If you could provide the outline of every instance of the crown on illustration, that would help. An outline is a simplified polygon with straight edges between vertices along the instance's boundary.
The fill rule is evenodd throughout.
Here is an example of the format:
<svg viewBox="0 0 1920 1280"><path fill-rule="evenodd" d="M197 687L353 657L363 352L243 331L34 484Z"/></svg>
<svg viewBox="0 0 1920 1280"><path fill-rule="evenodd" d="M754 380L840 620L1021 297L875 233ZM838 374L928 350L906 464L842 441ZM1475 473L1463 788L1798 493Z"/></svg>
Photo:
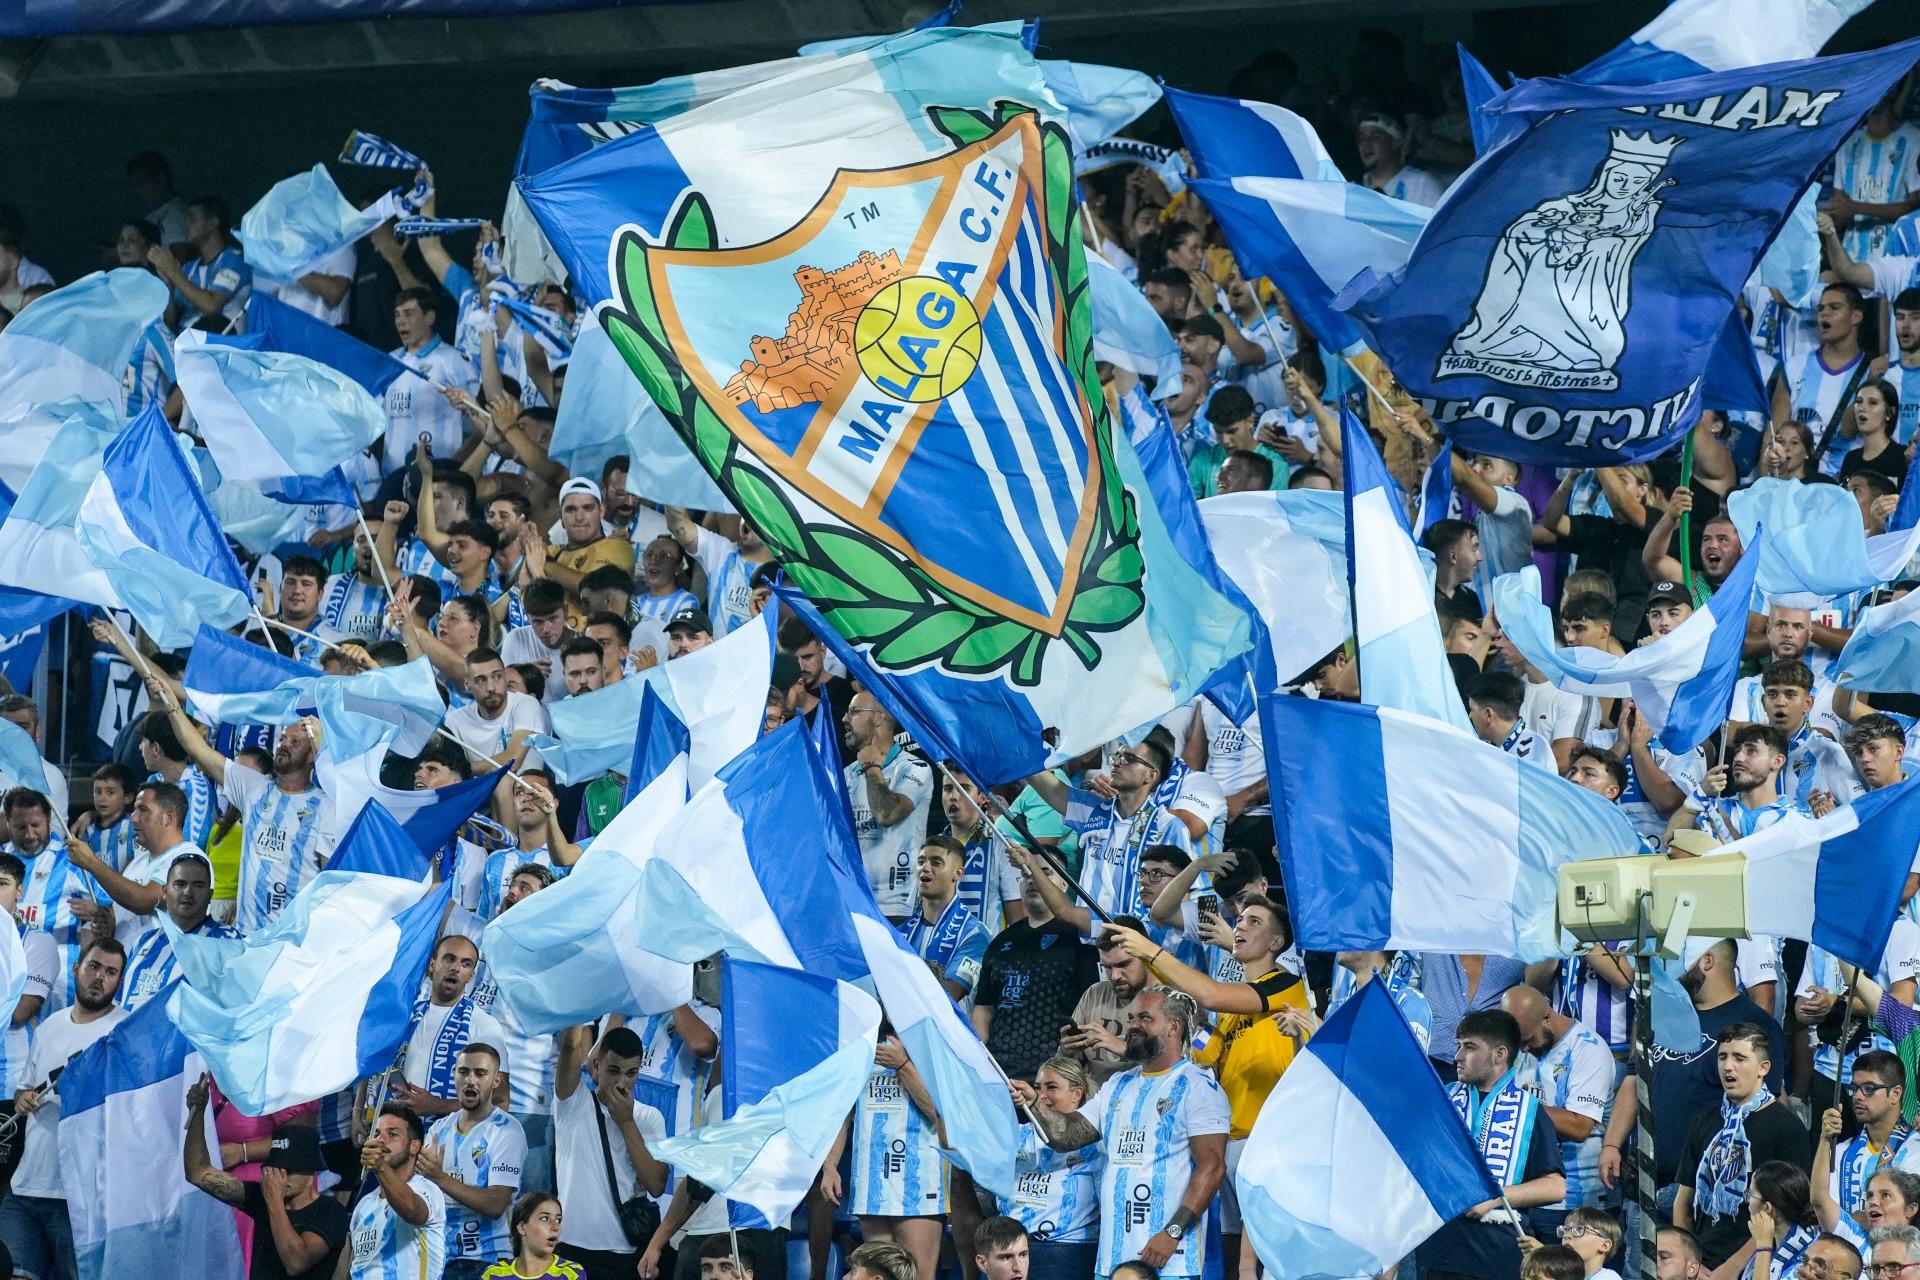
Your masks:
<svg viewBox="0 0 1920 1280"><path fill-rule="evenodd" d="M1611 129L1609 158L1659 166L1666 164L1674 149L1685 141L1684 137L1654 138L1650 131L1636 134L1619 129Z"/></svg>

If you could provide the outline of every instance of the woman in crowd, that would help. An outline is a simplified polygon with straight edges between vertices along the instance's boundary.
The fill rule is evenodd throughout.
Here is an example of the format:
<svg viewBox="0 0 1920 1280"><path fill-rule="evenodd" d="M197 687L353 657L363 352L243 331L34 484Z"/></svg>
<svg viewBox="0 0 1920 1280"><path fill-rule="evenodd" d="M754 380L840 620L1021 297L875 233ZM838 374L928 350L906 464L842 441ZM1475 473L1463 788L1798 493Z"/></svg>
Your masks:
<svg viewBox="0 0 1920 1280"><path fill-rule="evenodd" d="M1081 1280L1092 1273L1095 1262L1102 1152L1100 1144L1065 1152L1053 1150L1032 1121L1022 1124L1015 1159L1015 1194L998 1198L1000 1211L1020 1222L1030 1234L1030 1280ZM1067 1114L1078 1112L1090 1095L1090 1082L1082 1063L1073 1058L1055 1057L1042 1064L1035 1076L1036 1108Z"/></svg>
<svg viewBox="0 0 1920 1280"><path fill-rule="evenodd" d="M534 1190L521 1195L514 1205L509 1222L509 1231L516 1250L514 1258L501 1260L482 1273L481 1280L540 1280L551 1277L557 1280L580 1280L582 1273L578 1265L556 1256L562 1229L562 1204L555 1196Z"/></svg>

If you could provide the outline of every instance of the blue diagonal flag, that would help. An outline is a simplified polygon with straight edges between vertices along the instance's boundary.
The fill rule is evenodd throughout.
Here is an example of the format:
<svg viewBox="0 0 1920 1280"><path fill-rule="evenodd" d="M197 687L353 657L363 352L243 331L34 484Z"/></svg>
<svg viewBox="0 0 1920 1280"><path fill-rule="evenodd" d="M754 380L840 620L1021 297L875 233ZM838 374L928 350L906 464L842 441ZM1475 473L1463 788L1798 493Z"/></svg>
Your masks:
<svg viewBox="0 0 1920 1280"><path fill-rule="evenodd" d="M1483 108L1526 121L1526 131L1476 162L1447 195L1404 268L1376 281L1356 281L1339 299L1399 380L1462 447L1549 466L1620 464L1664 453L1697 420L1705 371L1741 289L1817 169L1914 61L1920 41L1865 53L1788 62L1638 86L1528 80Z"/></svg>
<svg viewBox="0 0 1920 1280"><path fill-rule="evenodd" d="M1290 682L1325 658L1352 635L1346 548L1345 507L1342 493L1303 489L1283 492L1240 493L1205 499L1198 508L1220 571L1246 599L1264 628L1264 656L1280 680Z"/></svg>
<svg viewBox="0 0 1920 1280"><path fill-rule="evenodd" d="M1621 656L1586 647L1560 648L1554 644L1553 616L1541 599L1538 570L1532 566L1495 578L1490 602L1506 637L1558 688L1586 696L1631 698L1666 751L1683 754L1694 750L1724 722L1741 661L1749 609L1767 535L1758 533L1709 602L1669 633Z"/></svg>
<svg viewBox="0 0 1920 1280"><path fill-rule="evenodd" d="M40 791L45 785L45 767L38 744L27 730L10 721L0 720L0 776L14 786L28 786Z"/></svg>
<svg viewBox="0 0 1920 1280"><path fill-rule="evenodd" d="M643 687L639 714L623 800L630 803L665 771L674 759L691 751L691 736L687 725L667 703L655 686L650 684Z"/></svg>
<svg viewBox="0 0 1920 1280"><path fill-rule="evenodd" d="M1238 176L1257 176L1339 182L1345 179L1309 122L1288 109L1256 101L1224 98L1165 87L1165 98L1189 150L1198 177L1222 181Z"/></svg>
<svg viewBox="0 0 1920 1280"><path fill-rule="evenodd" d="M284 656L269 648L223 630L202 626L194 637L182 681L191 708L214 724L286 724L297 718L301 704L323 673L316 667Z"/></svg>
<svg viewBox="0 0 1920 1280"><path fill-rule="evenodd" d="M1087 257L1087 282L1092 306L1094 358L1157 380L1152 394L1162 400L1178 393L1181 385L1181 354L1170 330L1142 293L1102 257L1090 252ZM570 373L569 396L573 387Z"/></svg>
<svg viewBox="0 0 1920 1280"><path fill-rule="evenodd" d="M1441 721L1471 736L1472 729L1449 664L1434 605L1433 592L1411 532L1399 491L1365 428L1343 406L1347 508L1348 582L1354 607L1362 696L1377 706L1395 708Z"/></svg>
<svg viewBox="0 0 1920 1280"><path fill-rule="evenodd" d="M1262 721L1279 851L1301 948L1316 950L1413 949L1514 956L1533 963L1560 954L1555 904L1557 869L1577 857L1624 857L1640 852L1640 839L1616 805L1555 775L1431 718L1389 708L1296 697L1262 697ZM1314 751L1295 751L1274 744L1313 742Z"/></svg>
<svg viewBox="0 0 1920 1280"><path fill-rule="evenodd" d="M76 530L76 521L93 481L99 476L103 453L115 430L114 421L88 402L71 399L35 408L35 414L50 419L55 426L0 525L0 582L18 589L108 607L123 605L113 582L93 563Z"/></svg>
<svg viewBox="0 0 1920 1280"><path fill-rule="evenodd" d="M220 340L228 345L301 356L327 366L347 376L373 396L380 397L392 383L409 370L391 356L258 290L249 296L245 334L223 336Z"/></svg>
<svg viewBox="0 0 1920 1280"><path fill-rule="evenodd" d="M398 193L390 193L361 211L343 196L323 162L309 171L277 182L241 219L238 234L245 247L246 260L254 270L274 279L294 282L325 255L356 241L399 212Z"/></svg>
<svg viewBox="0 0 1920 1280"><path fill-rule="evenodd" d="M125 410L124 374L143 335L166 312L168 287L147 269L120 268L93 273L38 300L0 331L0 414L18 407L76 398L117 422ZM8 429L10 463L30 469L39 451ZM0 470L0 477L17 490L24 481L25 471Z"/></svg>
<svg viewBox="0 0 1920 1280"><path fill-rule="evenodd" d="M345 373L305 356L283 352L249 350L203 333L188 330L175 341L177 379L200 434L225 478L253 483L269 494L286 498L328 475L384 435L389 421L381 402Z"/></svg>
<svg viewBox="0 0 1920 1280"><path fill-rule="evenodd" d="M100 466L79 508L77 525L79 540L89 558L150 637L163 648L189 645L203 623L230 627L245 618L253 607L249 584L212 513L197 476L156 404L151 406L106 446Z"/></svg>
<svg viewBox="0 0 1920 1280"><path fill-rule="evenodd" d="M1813 57L1850 17L1865 10L1874 0L1674 0L1635 34L1573 75L1575 79L1592 84L1643 84L1693 75L1702 71L1724 71Z"/></svg>
<svg viewBox="0 0 1920 1280"><path fill-rule="evenodd" d="M1845 961L1871 970L1881 963L1909 868L1887 852L1920 846L1920 787L1909 781L1865 793L1819 819L1804 812L1792 812L1765 830L1715 850L1714 854L1745 854L1747 925L1755 934L1804 940Z"/></svg>
<svg viewBox="0 0 1920 1280"><path fill-rule="evenodd" d="M1246 1140L1235 1177L1245 1230L1254 1250L1275 1280L1330 1280L1385 1272L1467 1208L1497 1199L1500 1194L1386 982L1376 978L1339 1006L1313 1034L1269 1096ZM1298 1158L1302 1148L1321 1153L1313 1161Z"/></svg>
<svg viewBox="0 0 1920 1280"><path fill-rule="evenodd" d="M1462 43L1455 45L1474 148L1477 155L1484 155L1512 134L1511 123L1506 118L1487 114L1481 110L1483 105L1498 96L1501 90L1496 79Z"/></svg>

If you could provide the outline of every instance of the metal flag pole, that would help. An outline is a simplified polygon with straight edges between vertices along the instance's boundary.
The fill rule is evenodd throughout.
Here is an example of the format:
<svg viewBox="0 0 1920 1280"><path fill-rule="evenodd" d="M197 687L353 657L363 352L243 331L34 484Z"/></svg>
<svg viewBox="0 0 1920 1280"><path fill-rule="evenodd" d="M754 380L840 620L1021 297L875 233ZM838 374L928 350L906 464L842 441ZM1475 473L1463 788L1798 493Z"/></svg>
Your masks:
<svg viewBox="0 0 1920 1280"><path fill-rule="evenodd" d="M1652 1004L1653 974L1657 946L1653 928L1651 894L1641 893L1637 903L1637 965L1634 976L1634 1059L1636 1118L1634 1145L1634 1170L1639 1214L1638 1233L1641 1249L1640 1280L1656 1280L1657 1251L1655 1141L1655 1123L1652 1102L1652 1059L1654 1044Z"/></svg>

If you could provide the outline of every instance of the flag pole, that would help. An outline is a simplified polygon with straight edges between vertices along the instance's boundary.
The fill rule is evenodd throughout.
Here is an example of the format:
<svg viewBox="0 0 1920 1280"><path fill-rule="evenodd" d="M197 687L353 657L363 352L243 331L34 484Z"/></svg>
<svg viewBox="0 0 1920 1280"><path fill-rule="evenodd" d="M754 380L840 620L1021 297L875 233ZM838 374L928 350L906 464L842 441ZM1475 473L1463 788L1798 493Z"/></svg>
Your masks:
<svg viewBox="0 0 1920 1280"><path fill-rule="evenodd" d="M1690 511L1682 513L1679 519L1680 559L1683 576L1683 583L1691 606L1693 598L1693 573L1691 561ZM1679 488L1690 488L1693 473L1695 437L1693 431L1689 431L1682 449Z"/></svg>
<svg viewBox="0 0 1920 1280"><path fill-rule="evenodd" d="M1071 874L1056 852L1041 845L1031 831L1024 817L1015 813L990 789L982 789L984 794L1001 815L1008 820L1028 852L1038 857L1067 883L1094 917L1104 924L1113 924L1113 916L1103 909ZM996 836L1011 847L1011 841L989 820L983 823ZM943 760L937 763L938 769L948 781L959 785ZM981 818L986 819L984 811Z"/></svg>
<svg viewBox="0 0 1920 1280"><path fill-rule="evenodd" d="M355 515L360 531L367 537L373 562L390 603L394 597L393 585L378 551L375 538L371 531L362 508L356 503Z"/></svg>
<svg viewBox="0 0 1920 1280"><path fill-rule="evenodd" d="M1634 1055L1636 1123L1634 1143L1634 1167L1641 1263L1639 1280L1656 1280L1657 1226L1654 1218L1658 1190L1655 1163L1655 1136L1652 1100L1652 1055L1655 1047L1652 1015L1655 950L1651 895L1643 892L1636 902L1637 966L1634 972Z"/></svg>

